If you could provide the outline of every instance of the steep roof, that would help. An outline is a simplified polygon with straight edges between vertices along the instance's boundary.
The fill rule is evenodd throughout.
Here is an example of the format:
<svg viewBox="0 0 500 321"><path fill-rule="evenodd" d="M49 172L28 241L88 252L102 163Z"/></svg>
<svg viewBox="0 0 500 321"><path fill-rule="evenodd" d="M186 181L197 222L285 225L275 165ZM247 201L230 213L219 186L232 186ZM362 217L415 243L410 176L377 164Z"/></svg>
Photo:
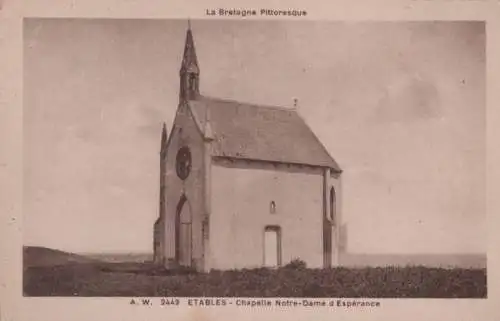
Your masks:
<svg viewBox="0 0 500 321"><path fill-rule="evenodd" d="M258 105L205 97L187 102L196 121L202 132L206 131L206 119L210 119L208 129L213 140L213 146L212 155L243 159L258 160L294 164L299 164L330 168L336 171L341 171L339 166L297 112L293 109Z"/></svg>

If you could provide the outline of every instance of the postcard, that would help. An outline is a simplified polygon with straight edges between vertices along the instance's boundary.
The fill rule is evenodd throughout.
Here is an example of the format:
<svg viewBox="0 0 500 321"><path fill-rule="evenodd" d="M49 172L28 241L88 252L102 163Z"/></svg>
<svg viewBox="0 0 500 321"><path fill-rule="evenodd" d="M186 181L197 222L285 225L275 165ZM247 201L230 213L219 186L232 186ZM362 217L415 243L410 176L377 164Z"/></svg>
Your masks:
<svg viewBox="0 0 500 321"><path fill-rule="evenodd" d="M500 11L496 2L412 1L398 5L348 4L320 4L197 4L193 6L123 1L57 1L50 6L30 1L21 4L5 2L0 13L3 57L1 91L2 117L1 172L2 238L2 282L0 320L69 319L136 320L261 318L265 319L414 320L496 320L498 252L495 248L498 222L499 155L496 130L500 115L496 109L499 65L497 61Z"/></svg>

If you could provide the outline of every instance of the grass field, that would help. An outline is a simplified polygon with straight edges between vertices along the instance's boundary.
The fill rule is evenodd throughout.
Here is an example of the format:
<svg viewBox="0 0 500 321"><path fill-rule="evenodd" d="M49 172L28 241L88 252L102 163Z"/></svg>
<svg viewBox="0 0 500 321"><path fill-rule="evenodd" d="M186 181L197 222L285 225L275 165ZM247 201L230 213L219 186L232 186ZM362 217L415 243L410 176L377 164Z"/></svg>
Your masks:
<svg viewBox="0 0 500 321"><path fill-rule="evenodd" d="M175 272L159 269L148 263L126 262L116 263L104 262L68 253L46 249L25 251L24 284L25 296L154 296L261 297L315 297L388 298L486 298L486 270L482 268L459 268L449 269L418 266L408 267L339 268L325 269L308 269L301 265L272 269L261 268L249 270L227 271L212 271L208 273L187 273ZM49 254L54 256L54 264L48 264L50 260L46 259Z"/></svg>

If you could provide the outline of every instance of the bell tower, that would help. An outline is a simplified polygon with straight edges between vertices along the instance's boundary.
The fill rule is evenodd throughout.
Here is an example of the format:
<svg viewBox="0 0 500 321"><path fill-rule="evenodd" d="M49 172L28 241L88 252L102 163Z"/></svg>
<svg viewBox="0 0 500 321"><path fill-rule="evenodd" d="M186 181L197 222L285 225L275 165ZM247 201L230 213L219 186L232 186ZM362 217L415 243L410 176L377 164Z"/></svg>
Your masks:
<svg viewBox="0 0 500 321"><path fill-rule="evenodd" d="M187 101L196 99L200 94L199 89L199 78L200 72L197 59L191 27L189 22L185 43L183 58L180 70L180 93L179 102Z"/></svg>

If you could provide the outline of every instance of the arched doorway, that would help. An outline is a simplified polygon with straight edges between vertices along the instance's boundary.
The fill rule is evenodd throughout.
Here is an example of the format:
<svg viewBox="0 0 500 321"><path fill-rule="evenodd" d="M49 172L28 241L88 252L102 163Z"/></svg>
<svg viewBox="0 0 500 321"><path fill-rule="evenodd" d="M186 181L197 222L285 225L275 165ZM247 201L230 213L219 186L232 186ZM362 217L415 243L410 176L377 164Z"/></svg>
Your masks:
<svg viewBox="0 0 500 321"><path fill-rule="evenodd" d="M176 260L179 265L189 267L192 263L192 217L190 208L189 203L185 195L182 195L177 206L175 228L175 248Z"/></svg>

